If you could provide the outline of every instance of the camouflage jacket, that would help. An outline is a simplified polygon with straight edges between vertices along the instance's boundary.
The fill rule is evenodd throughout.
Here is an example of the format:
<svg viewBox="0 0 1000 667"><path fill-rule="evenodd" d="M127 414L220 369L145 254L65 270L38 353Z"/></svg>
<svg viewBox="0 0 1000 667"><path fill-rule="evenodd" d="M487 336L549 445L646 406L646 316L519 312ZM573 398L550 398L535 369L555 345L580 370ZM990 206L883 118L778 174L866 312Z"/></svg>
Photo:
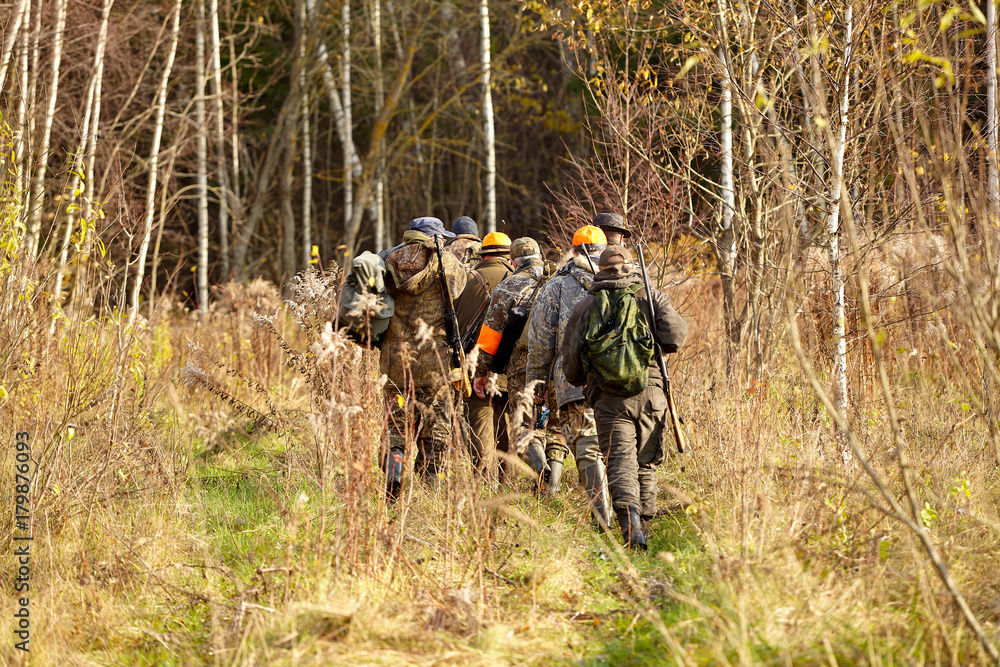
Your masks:
<svg viewBox="0 0 1000 667"><path fill-rule="evenodd" d="M560 353L568 319L577 303L586 296L594 278L584 257L575 257L547 282L540 291L532 310L527 330L527 352L526 383L537 380L547 383L550 396L554 396L556 403L560 408L569 403L584 400L583 389L571 385L564 375Z"/></svg>
<svg viewBox="0 0 1000 667"><path fill-rule="evenodd" d="M531 306L529 300L540 281L544 281L543 270L543 263L541 259L530 259L521 264L514 273L503 280L493 289L483 325L494 331L502 333L507 321L511 309L517 306ZM513 393L524 390L527 359L527 325L515 346L507 366L507 391ZM481 376L485 374L493 360L493 355L481 348L479 358L477 375Z"/></svg>
<svg viewBox="0 0 1000 667"><path fill-rule="evenodd" d="M386 289L395 302L395 314L390 321L381 346L380 369L398 389L404 390L405 367L408 363L413 387L418 388L439 386L443 381L442 364L450 382L459 379L458 369L451 369L452 354L446 339L444 302L439 274L439 264L433 240L425 234L409 230L404 235L405 245L389 255L385 265L393 280L386 280ZM444 266L452 299L456 300L466 286L467 273L452 254L443 252ZM418 340L418 333L422 330L421 321L430 327L430 342L422 345Z"/></svg>
<svg viewBox="0 0 1000 667"><path fill-rule="evenodd" d="M448 240L445 249L458 259L467 269L472 269L480 260L479 253L482 243L476 236L462 234Z"/></svg>

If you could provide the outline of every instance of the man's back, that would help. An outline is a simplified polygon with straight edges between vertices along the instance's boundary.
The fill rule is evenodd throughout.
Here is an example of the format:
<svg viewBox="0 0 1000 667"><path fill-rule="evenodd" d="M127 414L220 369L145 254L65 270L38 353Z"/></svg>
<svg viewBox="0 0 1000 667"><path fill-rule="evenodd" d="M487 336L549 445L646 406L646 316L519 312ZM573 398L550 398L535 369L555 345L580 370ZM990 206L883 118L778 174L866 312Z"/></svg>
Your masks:
<svg viewBox="0 0 1000 667"><path fill-rule="evenodd" d="M390 254L386 262L388 272L392 279L387 281L387 291L395 301L396 310L383 340L380 368L401 389L404 382L404 349L416 350L420 344L419 337L429 334L433 340L430 346L423 346L409 364L414 387L433 386L441 382L441 364L452 375L450 367L451 353L446 339L445 316L446 311L439 275L440 267L432 238L408 231L405 245ZM452 300L457 299L466 285L467 273L453 255L443 252L444 267ZM425 332L421 322L430 330Z"/></svg>
<svg viewBox="0 0 1000 667"><path fill-rule="evenodd" d="M526 380L530 382L536 380L551 382L558 406L583 399L582 391L566 382L559 352L565 333L566 322L575 305L585 297L593 279L593 273L579 265L585 260L575 256L571 262L546 283L540 291L533 307L528 327L528 350Z"/></svg>

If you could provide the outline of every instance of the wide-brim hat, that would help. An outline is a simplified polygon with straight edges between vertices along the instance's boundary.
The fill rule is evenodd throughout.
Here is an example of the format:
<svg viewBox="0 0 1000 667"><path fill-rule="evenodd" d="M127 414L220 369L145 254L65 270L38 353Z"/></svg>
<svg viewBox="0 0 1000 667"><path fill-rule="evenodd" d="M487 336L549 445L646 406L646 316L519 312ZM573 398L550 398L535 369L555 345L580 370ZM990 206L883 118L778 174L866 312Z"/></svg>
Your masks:
<svg viewBox="0 0 1000 667"><path fill-rule="evenodd" d="M625 225L625 219L620 214L614 213L598 213L593 220L593 225L599 227L602 231L616 233L620 233L624 239L632 236L631 232Z"/></svg>

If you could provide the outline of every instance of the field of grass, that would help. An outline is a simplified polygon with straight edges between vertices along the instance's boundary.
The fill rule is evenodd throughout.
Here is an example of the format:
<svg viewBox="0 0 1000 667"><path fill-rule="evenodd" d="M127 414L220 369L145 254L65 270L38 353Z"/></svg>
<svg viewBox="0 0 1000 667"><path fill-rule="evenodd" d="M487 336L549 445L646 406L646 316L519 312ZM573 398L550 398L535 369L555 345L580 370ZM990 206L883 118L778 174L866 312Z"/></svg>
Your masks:
<svg viewBox="0 0 1000 667"><path fill-rule="evenodd" d="M252 312L273 313L279 302L276 289L259 282L225 288L212 315L201 320L163 303L157 318L130 328L112 315L65 319L52 337L15 335L46 322L8 294L3 375L5 433L30 432L33 451L30 655L3 643L0 653L8 664L263 664L581 664L585 665L724 664L971 664L989 662L913 532L891 514L858 463L843 464L832 421L804 377L789 345L782 341L766 377L728 383L712 298L681 301L694 333L686 352L673 366L677 396L691 435L691 453L669 457L660 470L661 505L647 553L624 553L617 535L602 535L591 524L573 466L567 468L564 493L540 499L523 476L496 495L472 478L463 450L455 448L448 473L434 485L414 482L396 507L384 504L376 455L384 430L376 357L320 329L319 288L297 315L256 321ZM924 511L919 514L963 596L993 642L1000 640L1000 580L996 576L1000 489L992 441L968 396L970 384L939 361L916 362L902 349L889 367L908 463ZM854 431L865 455L893 495L905 496L882 404L860 392ZM15 576L13 506L0 526L8 554L0 573L9 592ZM0 481L14 489L14 451L5 447ZM17 597L7 593L0 614L11 620ZM286 349L309 353L291 360Z"/></svg>

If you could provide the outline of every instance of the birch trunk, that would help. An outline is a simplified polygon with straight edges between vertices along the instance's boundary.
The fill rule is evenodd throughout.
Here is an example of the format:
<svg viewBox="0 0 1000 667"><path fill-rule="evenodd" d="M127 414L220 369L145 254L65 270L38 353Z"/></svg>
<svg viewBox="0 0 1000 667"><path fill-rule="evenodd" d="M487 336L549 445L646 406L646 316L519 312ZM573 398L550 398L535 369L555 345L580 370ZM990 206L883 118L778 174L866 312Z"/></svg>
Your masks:
<svg viewBox="0 0 1000 667"><path fill-rule="evenodd" d="M165 112L168 82L177 52L180 20L181 0L176 0L173 12L172 38L171 47L158 89L156 118L149 163L149 182L147 190L146 205L143 227L143 234L138 256L136 274L131 295L131 310L128 325L134 325L138 313L139 299L154 216L156 187L158 172L158 162ZM126 267L125 286L128 277Z"/></svg>
<svg viewBox="0 0 1000 667"><path fill-rule="evenodd" d="M845 312L845 297L839 244L840 226L840 212L844 190L843 168L846 145L846 135L848 119L853 29L853 4L848 4L845 18L846 26L845 42L843 58L844 70L839 108L839 125L834 142L831 168L832 178L830 189L830 211L827 218L828 252L834 301L833 307L835 356L833 373L836 409L846 415L847 401L847 378Z"/></svg>
<svg viewBox="0 0 1000 667"><path fill-rule="evenodd" d="M375 63L375 111L377 117L381 112L384 105L384 93L382 49L381 0L372 0L372 15ZM386 243L387 232L384 216L384 195L385 149L384 141L378 146L378 168L377 172L375 204L377 213L375 223L375 249L377 253L390 245Z"/></svg>
<svg viewBox="0 0 1000 667"><path fill-rule="evenodd" d="M87 280L94 230L96 223L95 197L98 193L95 189L96 176L95 167L97 144L102 105L102 96L103 76L107 38L107 25L102 15L102 32L99 36L98 47L101 51L101 56L97 64L97 74L95 83L92 122L86 150L86 167L84 173L83 219L87 222L82 232L82 252L78 260L77 277L74 287L73 302L78 309L81 305L87 285ZM105 0L108 17L114 0Z"/></svg>
<svg viewBox="0 0 1000 667"><path fill-rule="evenodd" d="M195 70L196 86L195 96L197 173L198 248L197 283L199 310L202 315L208 314L208 291L209 235L207 173L207 138L205 96L206 88L205 65L205 0L198 0L197 7Z"/></svg>
<svg viewBox="0 0 1000 667"><path fill-rule="evenodd" d="M353 141L353 128L351 86L351 24L351 11L350 0L344 0L342 12L342 70L341 77L344 133L345 137L344 150L344 164L345 168L344 189L345 244L352 252L357 235L353 224L353 192L354 164L353 160L358 160Z"/></svg>
<svg viewBox="0 0 1000 667"><path fill-rule="evenodd" d="M987 0L986 4L987 34L986 54L987 66L987 105L988 177L988 206L989 228L994 229L1000 219L1000 174L998 172L998 134L997 95L997 73L996 12L995 0Z"/></svg>
<svg viewBox="0 0 1000 667"><path fill-rule="evenodd" d="M233 203L235 199L229 174L224 123L225 114L223 100L221 72L221 45L219 27L219 13L218 0L210 0L210 14L209 19L211 43L211 78L213 86L215 113L215 137L217 156L217 166L219 185L219 215L218 219L219 235L219 251L223 276L228 277L230 272L229 227L230 209L235 208Z"/></svg>
<svg viewBox="0 0 1000 667"><path fill-rule="evenodd" d="M717 245L717 258L723 290L725 323L727 331L727 371L731 379L736 373L735 360L738 345L739 327L737 322L734 285L735 275L736 237L734 226L735 198L734 181L732 92L733 86L732 64L729 57L729 42L727 26L728 13L725 0L718 0L719 13L720 41L718 54L722 69L722 80L720 109L721 123L720 140L722 152L721 187L722 204L720 230Z"/></svg>
<svg viewBox="0 0 1000 667"><path fill-rule="evenodd" d="M101 23L95 52L93 72L89 88L80 140L74 160L69 188L68 204L66 208L66 225L53 292L56 304L59 304L65 269L68 259L69 246L75 226L76 212L81 209L76 200L81 193L81 178L85 181L93 180L84 172L85 164L85 154L91 143L91 136L96 137L97 114L100 107L99 99L110 13L114 0L104 0ZM50 324L50 335L54 332L55 318ZM86 236L86 224L80 236Z"/></svg>
<svg viewBox="0 0 1000 667"><path fill-rule="evenodd" d="M298 0L298 14L301 25L299 49L299 70L300 110L302 126L303 196L302 223L303 241L303 267L308 267L312 258L311 249L312 244L311 221L312 193L312 148L310 118L311 113L307 74L307 55L308 23L303 0Z"/></svg>
<svg viewBox="0 0 1000 667"><path fill-rule="evenodd" d="M14 153L15 191L19 196L24 192L24 177L25 171L24 162L27 151L28 131L28 96L26 92L28 74L29 30L22 33L20 53L18 59L18 84L21 89L21 93L18 97L18 124L16 136L16 144ZM31 4L29 0L26 10L30 16ZM25 199L25 213L29 202Z"/></svg>
<svg viewBox="0 0 1000 667"><path fill-rule="evenodd" d="M495 148L494 117L491 88L490 32L488 0L480 0L480 9L482 50L481 55L482 66L484 131L487 157L486 162L486 193L485 227L487 233L496 231L496 157Z"/></svg>
<svg viewBox="0 0 1000 667"><path fill-rule="evenodd" d="M53 43L51 81L38 159L33 180L30 216L28 247L29 258L37 255L40 243L41 220L44 204L44 189L49 153L49 146L54 118L59 85L59 73L61 64L68 0L57 0L57 9L56 30Z"/></svg>
<svg viewBox="0 0 1000 667"><path fill-rule="evenodd" d="M3 90L6 80L9 62L23 21L26 9L30 10L30 0L19 0L15 13L9 26L5 33L4 38L2 54L0 57L0 91Z"/></svg>

